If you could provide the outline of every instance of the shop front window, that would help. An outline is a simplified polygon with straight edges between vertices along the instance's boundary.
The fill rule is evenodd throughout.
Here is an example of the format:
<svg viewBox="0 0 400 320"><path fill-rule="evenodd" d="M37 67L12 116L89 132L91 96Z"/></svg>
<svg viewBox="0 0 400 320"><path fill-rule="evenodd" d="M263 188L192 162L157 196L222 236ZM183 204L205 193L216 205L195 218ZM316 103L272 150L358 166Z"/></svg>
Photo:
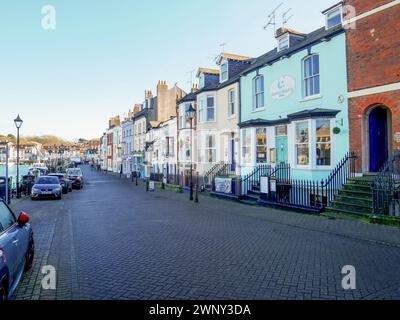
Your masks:
<svg viewBox="0 0 400 320"><path fill-rule="evenodd" d="M260 128L256 130L256 151L257 163L267 163L267 136L266 129L264 128Z"/></svg>
<svg viewBox="0 0 400 320"><path fill-rule="evenodd" d="M316 162L318 166L331 166L331 129L329 120L316 120L316 158L317 162Z"/></svg>
<svg viewBox="0 0 400 320"><path fill-rule="evenodd" d="M310 164L309 145L309 127L308 122L302 122L296 124L296 151L297 165L305 166Z"/></svg>

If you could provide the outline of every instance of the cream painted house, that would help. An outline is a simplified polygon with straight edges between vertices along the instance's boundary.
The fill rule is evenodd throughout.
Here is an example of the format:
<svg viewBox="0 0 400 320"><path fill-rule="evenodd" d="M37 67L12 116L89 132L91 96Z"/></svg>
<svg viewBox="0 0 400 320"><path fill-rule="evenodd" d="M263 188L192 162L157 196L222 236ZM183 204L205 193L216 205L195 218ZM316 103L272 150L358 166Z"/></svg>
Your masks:
<svg viewBox="0 0 400 320"><path fill-rule="evenodd" d="M207 175L211 174L216 175L220 174L238 175L239 151L239 131L238 127L239 119L239 88L240 72L249 66L252 58L223 53L217 59L218 70L200 68L197 74L200 85L200 89L197 93L197 128L198 164L197 169L200 175Z"/></svg>

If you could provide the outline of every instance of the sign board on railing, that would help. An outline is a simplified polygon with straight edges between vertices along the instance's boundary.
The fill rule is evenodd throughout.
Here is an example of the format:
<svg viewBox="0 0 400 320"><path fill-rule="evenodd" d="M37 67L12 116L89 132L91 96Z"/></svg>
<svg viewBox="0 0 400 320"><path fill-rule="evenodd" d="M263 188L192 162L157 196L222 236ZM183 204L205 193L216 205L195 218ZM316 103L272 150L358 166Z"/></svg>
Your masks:
<svg viewBox="0 0 400 320"><path fill-rule="evenodd" d="M215 178L215 192L226 194L232 194L232 183L233 179L231 178Z"/></svg>

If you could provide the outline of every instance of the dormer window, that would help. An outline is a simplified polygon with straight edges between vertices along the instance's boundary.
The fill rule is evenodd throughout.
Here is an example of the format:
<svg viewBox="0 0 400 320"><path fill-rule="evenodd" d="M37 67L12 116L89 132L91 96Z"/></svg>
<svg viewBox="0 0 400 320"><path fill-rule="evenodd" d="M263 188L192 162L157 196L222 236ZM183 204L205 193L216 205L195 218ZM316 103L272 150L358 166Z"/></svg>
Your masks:
<svg viewBox="0 0 400 320"><path fill-rule="evenodd" d="M221 71L220 75L221 74L220 78L221 82L224 82L228 80L228 62L226 62L221 65Z"/></svg>
<svg viewBox="0 0 400 320"><path fill-rule="evenodd" d="M326 29L329 29L341 24L342 24L343 20L343 9L342 5L339 5L326 11L324 13L326 17Z"/></svg>
<svg viewBox="0 0 400 320"><path fill-rule="evenodd" d="M290 44L289 37L289 33L288 33L278 38L278 52L285 50L289 48L289 42Z"/></svg>
<svg viewBox="0 0 400 320"><path fill-rule="evenodd" d="M201 76L200 74L199 81L199 85L200 89L203 88L204 88L205 84L205 77L203 73Z"/></svg>

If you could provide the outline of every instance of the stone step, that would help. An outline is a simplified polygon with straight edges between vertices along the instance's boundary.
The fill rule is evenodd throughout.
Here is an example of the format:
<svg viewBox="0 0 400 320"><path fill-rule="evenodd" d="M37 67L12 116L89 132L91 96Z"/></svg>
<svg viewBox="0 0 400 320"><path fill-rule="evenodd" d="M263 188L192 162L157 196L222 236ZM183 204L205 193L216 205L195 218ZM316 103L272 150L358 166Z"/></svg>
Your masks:
<svg viewBox="0 0 400 320"><path fill-rule="evenodd" d="M357 198L368 199L372 199L372 191L353 190L346 190L344 189L339 192L339 196L344 196L352 198L352 197Z"/></svg>
<svg viewBox="0 0 400 320"><path fill-rule="evenodd" d="M365 213L361 213L355 212L349 210L336 208L332 207L329 207L325 209L325 213L336 214L356 215L359 216L365 216Z"/></svg>
<svg viewBox="0 0 400 320"><path fill-rule="evenodd" d="M352 212L356 214L371 214L373 213L373 209L372 202L370 205L366 205L354 203L335 201L332 206L333 209L348 210L346 211Z"/></svg>
<svg viewBox="0 0 400 320"><path fill-rule="evenodd" d="M337 201L345 203L351 203L368 206L369 207L373 205L373 201L372 197L368 198L362 198L354 196L350 196L342 195L343 194L336 196L336 201Z"/></svg>
<svg viewBox="0 0 400 320"><path fill-rule="evenodd" d="M371 186L369 185L358 184L352 183L348 183L344 185L344 190L354 190L367 191L371 191Z"/></svg>

